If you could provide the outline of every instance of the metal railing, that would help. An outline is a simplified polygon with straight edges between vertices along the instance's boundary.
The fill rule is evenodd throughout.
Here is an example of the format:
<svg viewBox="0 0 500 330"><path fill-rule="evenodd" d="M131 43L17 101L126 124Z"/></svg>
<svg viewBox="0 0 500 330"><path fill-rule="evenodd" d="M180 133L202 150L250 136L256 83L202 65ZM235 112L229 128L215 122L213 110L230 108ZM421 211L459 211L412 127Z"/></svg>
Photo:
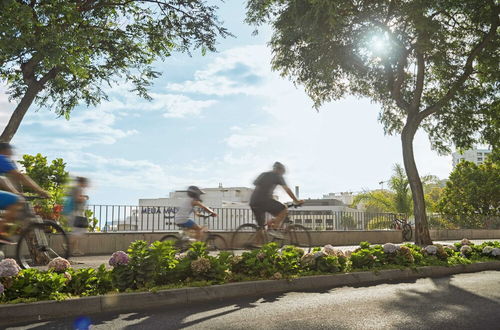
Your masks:
<svg viewBox="0 0 500 330"><path fill-rule="evenodd" d="M88 209L93 212L93 217L98 218L97 226L98 230L104 232L121 232L126 231L149 232L175 231L179 229L174 222L174 218L177 211L176 207L152 206L106 205L89 205ZM377 213L333 211L290 210L290 219L293 223L302 225L312 230L375 230L394 229L394 220L399 215L392 213ZM206 226L215 231L230 231L245 223L256 221L250 208L213 208L219 216L212 218L201 218L195 215L194 220L202 226Z"/></svg>

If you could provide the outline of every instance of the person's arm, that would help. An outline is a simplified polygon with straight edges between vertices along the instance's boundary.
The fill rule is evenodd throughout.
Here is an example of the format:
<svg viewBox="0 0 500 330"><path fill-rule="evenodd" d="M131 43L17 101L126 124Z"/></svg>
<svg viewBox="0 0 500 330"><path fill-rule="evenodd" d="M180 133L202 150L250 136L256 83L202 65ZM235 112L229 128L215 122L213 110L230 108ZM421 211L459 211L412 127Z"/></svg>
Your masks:
<svg viewBox="0 0 500 330"><path fill-rule="evenodd" d="M217 216L217 213L216 213L212 210L198 201L194 201L193 204L193 206L195 206L199 207L203 209L209 213L213 216Z"/></svg>
<svg viewBox="0 0 500 330"><path fill-rule="evenodd" d="M11 192L15 194L20 194L20 193L14 186L10 181L8 178L2 177L0 175L0 188L4 189L6 191Z"/></svg>
<svg viewBox="0 0 500 330"><path fill-rule="evenodd" d="M21 183L29 187L41 196L46 197L50 197L50 194L44 190L29 177L26 175L22 173L17 170L13 170L8 173L10 174L14 177Z"/></svg>
<svg viewBox="0 0 500 330"><path fill-rule="evenodd" d="M292 191L288 186L284 185L285 186L282 186L285 191L294 202L295 204L299 204L299 205L304 203L304 201L302 200L297 199L293 192Z"/></svg>

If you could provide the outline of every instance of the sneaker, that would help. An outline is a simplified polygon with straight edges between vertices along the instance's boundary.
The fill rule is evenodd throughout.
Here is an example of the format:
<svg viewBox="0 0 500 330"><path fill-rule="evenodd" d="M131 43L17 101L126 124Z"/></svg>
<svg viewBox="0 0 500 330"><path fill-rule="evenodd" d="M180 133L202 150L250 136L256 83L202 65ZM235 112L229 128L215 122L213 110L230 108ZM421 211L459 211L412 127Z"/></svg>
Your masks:
<svg viewBox="0 0 500 330"><path fill-rule="evenodd" d="M283 239L284 239L284 237L283 233L278 230L274 229L268 229L268 234L274 237L274 238Z"/></svg>

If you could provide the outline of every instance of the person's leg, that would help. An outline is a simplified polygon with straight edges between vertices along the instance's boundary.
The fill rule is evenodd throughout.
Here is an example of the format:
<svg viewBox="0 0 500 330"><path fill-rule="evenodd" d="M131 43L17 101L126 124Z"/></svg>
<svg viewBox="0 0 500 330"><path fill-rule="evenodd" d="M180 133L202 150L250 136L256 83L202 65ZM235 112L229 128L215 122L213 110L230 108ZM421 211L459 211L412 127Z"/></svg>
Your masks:
<svg viewBox="0 0 500 330"><path fill-rule="evenodd" d="M258 230L256 234L256 239L255 244L256 246L261 245L263 244L265 239L264 235L265 223L265 212L263 208L261 206L257 205L252 205L251 208L253 212L258 226Z"/></svg>
<svg viewBox="0 0 500 330"><path fill-rule="evenodd" d="M3 191L0 191L0 209L5 210L3 217L3 222L0 218L0 233L4 233L8 231L7 224L15 222L18 218L18 214L22 206L23 200L21 197L15 194Z"/></svg>
<svg viewBox="0 0 500 330"><path fill-rule="evenodd" d="M269 221L268 224L269 228L274 229L278 229L287 216L288 214L288 210L285 205L279 202L274 200L270 200L268 203L267 207L267 211L275 217Z"/></svg>
<svg viewBox="0 0 500 330"><path fill-rule="evenodd" d="M195 223L192 219L189 219L188 221L182 224L182 227L194 232L194 238L198 241L200 241L202 237L204 228Z"/></svg>

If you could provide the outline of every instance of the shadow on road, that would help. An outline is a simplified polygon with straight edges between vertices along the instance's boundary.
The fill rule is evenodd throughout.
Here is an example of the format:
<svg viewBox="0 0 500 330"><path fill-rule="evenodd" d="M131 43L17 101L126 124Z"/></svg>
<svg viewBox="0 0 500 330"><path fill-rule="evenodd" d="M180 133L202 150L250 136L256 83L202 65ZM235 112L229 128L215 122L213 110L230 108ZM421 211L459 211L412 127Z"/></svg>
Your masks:
<svg viewBox="0 0 500 330"><path fill-rule="evenodd" d="M388 312L401 315L399 324L395 325L395 329L412 329L425 327L426 324L433 324L434 328L445 329L500 329L500 297L484 297L488 286L493 286L500 287L500 276L495 283L485 283L485 292L471 292L455 285L452 282L453 277L431 278L435 288L433 291L413 289L399 292L396 300L384 303L383 308Z"/></svg>

